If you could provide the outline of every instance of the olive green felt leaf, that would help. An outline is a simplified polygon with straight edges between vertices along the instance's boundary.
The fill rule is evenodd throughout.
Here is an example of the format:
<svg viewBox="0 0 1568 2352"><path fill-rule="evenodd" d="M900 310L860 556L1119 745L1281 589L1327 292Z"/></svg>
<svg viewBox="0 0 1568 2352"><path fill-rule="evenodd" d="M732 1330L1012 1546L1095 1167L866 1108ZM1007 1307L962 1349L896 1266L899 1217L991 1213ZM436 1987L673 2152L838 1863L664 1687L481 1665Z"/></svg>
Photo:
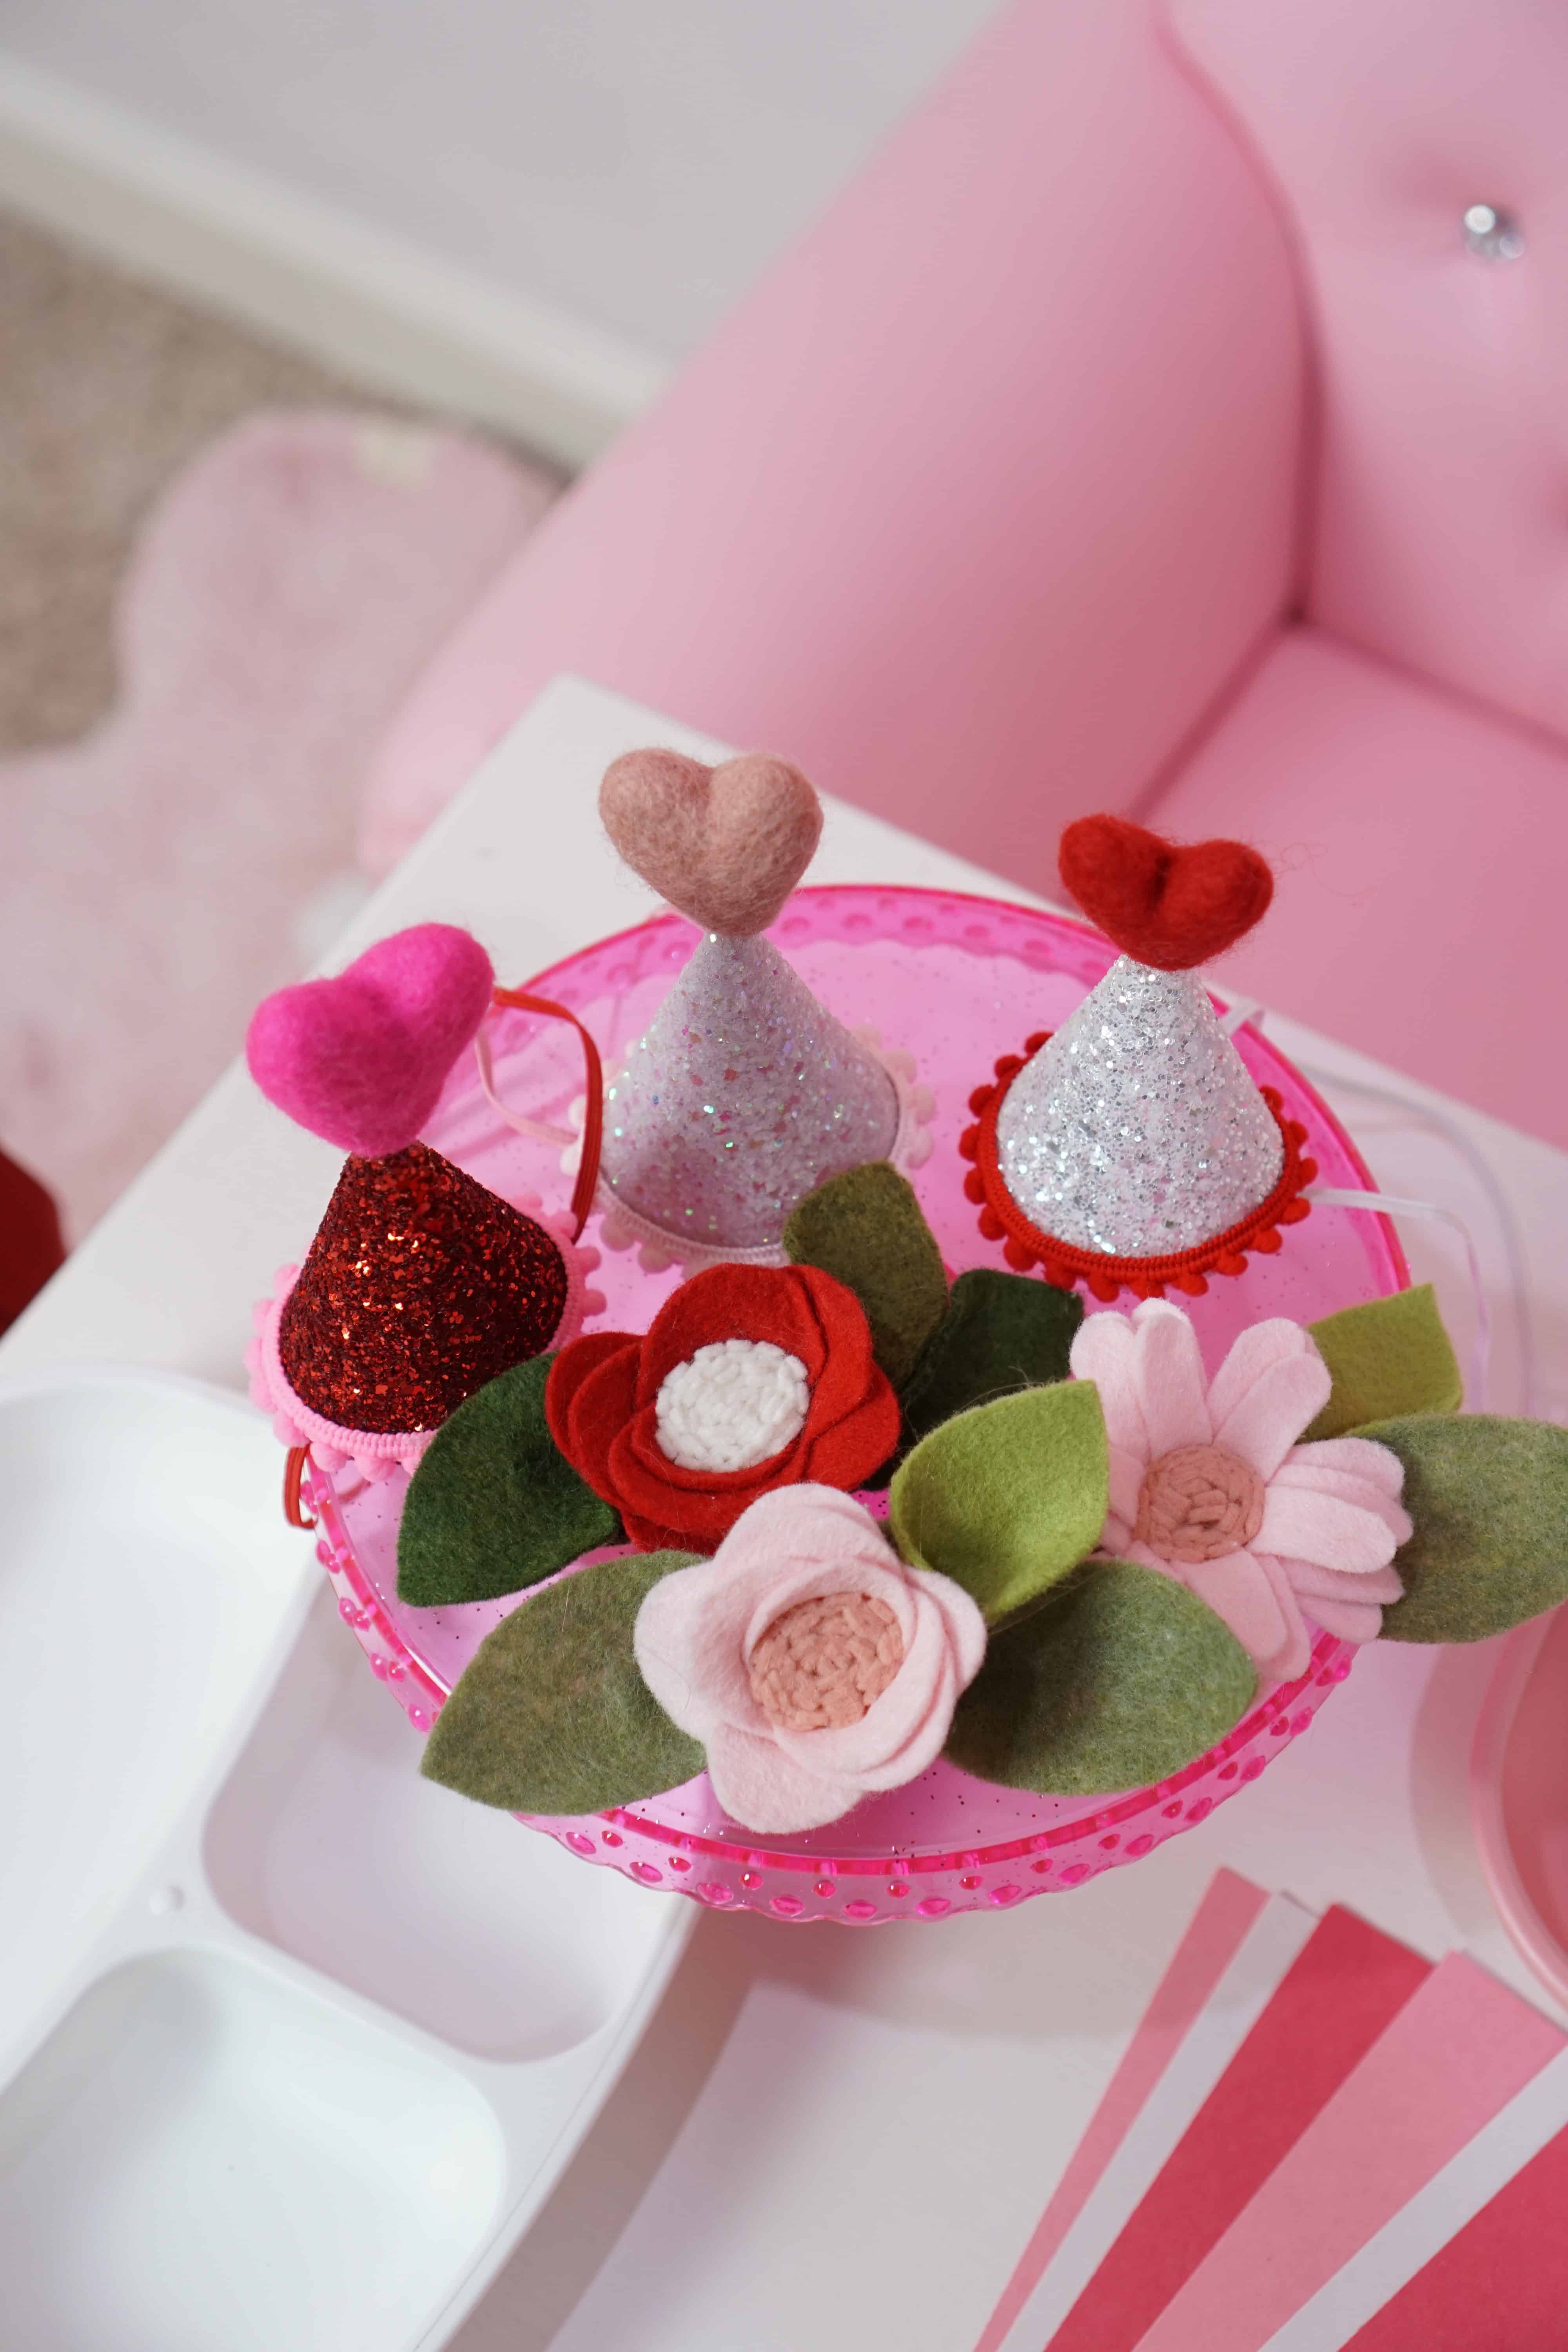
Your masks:
<svg viewBox="0 0 1568 2352"><path fill-rule="evenodd" d="M426 1776L485 1804L530 1814L578 1814L598 1811L676 1787L703 1769L704 1749L670 1722L649 1693L635 1661L632 1629L643 1599L661 1576L691 1564L691 1553L629 1555L579 1570L519 1606L480 1645L433 1726L420 1767Z"/></svg>
<svg viewBox="0 0 1568 2352"><path fill-rule="evenodd" d="M1256 1696L1258 1674L1247 1654L1214 1612L1173 1579L1126 1560L1091 1561L1021 1622L992 1638L981 1673L959 1703L944 1753L953 1763L980 1777L1038 1793L1070 1795L1109 1793L1159 1781L1208 1750L1238 1723Z"/></svg>
<svg viewBox="0 0 1568 2352"><path fill-rule="evenodd" d="M896 1389L913 1369L921 1348L947 1309L947 1279L938 1246L908 1181L887 1161L866 1163L826 1181L797 1205L784 1227L784 1248L792 1262L815 1265L842 1283L858 1296L870 1326L875 1359Z"/></svg>
<svg viewBox="0 0 1568 2352"><path fill-rule="evenodd" d="M1303 1443L1342 1435L1373 1420L1412 1413L1456 1413L1463 1399L1459 1369L1430 1284L1339 1311L1307 1327L1332 1376L1333 1387L1328 1402L1303 1434Z"/></svg>
<svg viewBox="0 0 1568 2352"><path fill-rule="evenodd" d="M1405 1595L1383 1612L1384 1637L1422 1643L1476 1641L1519 1624L1568 1598L1568 1431L1552 1424L1481 1416L1418 1415L1372 1423L1354 1433L1390 1447L1405 1465L1403 1500L1415 1530L1394 1559Z"/></svg>
<svg viewBox="0 0 1568 2352"><path fill-rule="evenodd" d="M929 1339L901 1393L907 1438L913 1443L961 1412L1026 1388L1057 1383L1068 1378L1070 1345L1085 1312L1079 1297L1035 1277L982 1267L961 1274L952 1285L945 1315Z"/></svg>
<svg viewBox="0 0 1568 2352"><path fill-rule="evenodd" d="M500 1597L539 1583L588 1550L626 1540L618 1516L590 1489L556 1449L545 1421L543 1398L552 1357L541 1357L511 1368L468 1398L438 1430L409 1484L398 1538L398 1598L413 1606L438 1606Z"/></svg>
<svg viewBox="0 0 1568 2352"><path fill-rule="evenodd" d="M1073 1570L1100 1538L1108 1503L1108 1448L1098 1391L1088 1381L1028 1389L966 1412L942 1423L913 1449L892 1479L889 1517L894 1537L905 1559L945 1574L968 1590L993 1627L1017 1616Z"/></svg>

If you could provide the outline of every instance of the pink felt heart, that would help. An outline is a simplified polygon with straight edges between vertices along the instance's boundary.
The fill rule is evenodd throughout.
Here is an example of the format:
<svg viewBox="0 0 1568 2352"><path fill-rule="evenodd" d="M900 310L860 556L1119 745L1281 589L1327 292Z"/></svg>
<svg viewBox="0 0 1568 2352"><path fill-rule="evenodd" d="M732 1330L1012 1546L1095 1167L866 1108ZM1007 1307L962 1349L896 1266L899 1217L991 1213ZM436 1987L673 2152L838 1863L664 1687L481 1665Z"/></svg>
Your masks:
<svg viewBox="0 0 1568 2352"><path fill-rule="evenodd" d="M748 936L767 929L810 861L820 835L823 811L809 780L788 762L762 753L744 754L711 769L671 751L652 749L631 752L612 762L602 782L598 806L606 829L625 860L661 896L708 930L729 936Z"/></svg>
<svg viewBox="0 0 1568 2352"><path fill-rule="evenodd" d="M267 1097L300 1125L353 1154L375 1159L410 1145L431 1116L453 1062L477 1034L495 985L490 959L468 932L452 926L431 923L413 927L374 944L336 977L289 986L264 1000L250 1022L245 1047L251 1074Z"/></svg>

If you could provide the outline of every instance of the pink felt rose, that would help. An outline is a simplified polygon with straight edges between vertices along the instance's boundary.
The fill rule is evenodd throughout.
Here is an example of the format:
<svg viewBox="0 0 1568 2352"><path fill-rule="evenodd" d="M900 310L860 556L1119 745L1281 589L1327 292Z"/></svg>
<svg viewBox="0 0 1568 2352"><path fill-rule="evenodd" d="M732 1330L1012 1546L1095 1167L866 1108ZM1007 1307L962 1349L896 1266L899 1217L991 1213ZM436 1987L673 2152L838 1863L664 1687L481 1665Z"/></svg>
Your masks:
<svg viewBox="0 0 1568 2352"><path fill-rule="evenodd" d="M1331 1378L1308 1330L1283 1318L1254 1325L1238 1337L1210 1382L1189 1318L1169 1302L1150 1299L1128 1317L1112 1311L1090 1316L1074 1339L1070 1361L1075 1377L1094 1381L1103 1409L1110 1454L1110 1507L1099 1549L1170 1573L1214 1608L1268 1678L1290 1680L1306 1670L1311 1644L1306 1620L1352 1643L1377 1638L1384 1607L1399 1599L1403 1586L1391 1562L1413 1527L1400 1502L1404 1465L1388 1447L1353 1436L1297 1443L1330 1397Z"/></svg>
<svg viewBox="0 0 1568 2352"><path fill-rule="evenodd" d="M635 1653L646 1684L670 1718L706 1747L708 1772L718 1801L733 1820L762 1834L802 1832L839 1819L866 1794L906 1784L933 1763L944 1744L958 1697L978 1672L986 1647L984 1622L973 1599L949 1578L901 1563L868 1513L842 1490L805 1483L764 1494L740 1516L713 1558L662 1578L647 1595L635 1623Z"/></svg>

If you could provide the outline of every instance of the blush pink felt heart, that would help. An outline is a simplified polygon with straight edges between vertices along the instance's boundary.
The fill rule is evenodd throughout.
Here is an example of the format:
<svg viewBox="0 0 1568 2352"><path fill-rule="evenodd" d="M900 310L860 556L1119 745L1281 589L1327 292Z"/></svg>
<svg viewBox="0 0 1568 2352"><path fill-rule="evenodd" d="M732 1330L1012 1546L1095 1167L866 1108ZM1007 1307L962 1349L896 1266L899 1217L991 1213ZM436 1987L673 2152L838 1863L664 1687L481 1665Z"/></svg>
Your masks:
<svg viewBox="0 0 1568 2352"><path fill-rule="evenodd" d="M360 1158L378 1158L410 1145L432 1114L451 1066L478 1032L495 986L491 961L470 934L454 926L434 923L413 927L375 944L336 977L292 985L265 999L251 1020L245 1045L248 1067L262 1093L300 1125Z"/></svg>
<svg viewBox="0 0 1568 2352"><path fill-rule="evenodd" d="M711 769L671 751L653 749L630 752L611 763L598 796L602 821L622 856L661 897L708 930L732 937L760 933L773 921L814 855L822 827L821 803L807 779L787 761L759 753L745 754Z"/></svg>
<svg viewBox="0 0 1568 2352"><path fill-rule="evenodd" d="M1273 872L1258 852L1241 843L1219 838L1184 847L1118 816L1099 814L1071 823L1062 833L1058 861L1062 881L1086 914L1123 952L1146 965L1170 971L1194 968L1231 946L1260 919L1273 897Z"/></svg>

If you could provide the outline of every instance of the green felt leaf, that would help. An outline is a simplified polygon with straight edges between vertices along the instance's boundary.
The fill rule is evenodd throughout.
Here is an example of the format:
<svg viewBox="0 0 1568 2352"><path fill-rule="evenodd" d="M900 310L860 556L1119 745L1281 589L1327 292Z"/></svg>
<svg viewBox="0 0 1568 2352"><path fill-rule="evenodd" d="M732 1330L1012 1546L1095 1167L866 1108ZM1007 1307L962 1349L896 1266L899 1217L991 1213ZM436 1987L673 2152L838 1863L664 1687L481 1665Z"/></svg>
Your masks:
<svg viewBox="0 0 1568 2352"><path fill-rule="evenodd" d="M1213 1611L1174 1580L1129 1561L1091 1562L1023 1622L992 1638L982 1671L959 1703L944 1753L965 1770L1008 1786L1050 1795L1110 1793L1161 1780L1206 1751L1238 1722L1257 1694L1257 1671L1245 1651Z"/></svg>
<svg viewBox="0 0 1568 2352"><path fill-rule="evenodd" d="M1068 1379L1071 1343L1085 1313L1079 1297L1035 1277L982 1267L963 1273L953 1283L944 1316L928 1339L902 1392L906 1433L912 1443L964 1410L1026 1388L1057 1383Z"/></svg>
<svg viewBox="0 0 1568 2352"><path fill-rule="evenodd" d="M644 1683L633 1652L633 1626L644 1597L662 1576L691 1563L693 1554L667 1552L623 1557L579 1570L520 1605L481 1644L437 1719L420 1768L427 1777L488 1805L531 1814L574 1814L598 1811L676 1787L703 1769L704 1750L665 1716Z"/></svg>
<svg viewBox="0 0 1568 2352"><path fill-rule="evenodd" d="M1519 1624L1568 1598L1568 1431L1552 1424L1481 1416L1421 1415L1371 1423L1354 1433L1390 1447L1405 1465L1403 1498L1415 1532L1394 1558L1405 1596L1383 1612L1384 1637L1422 1643L1476 1641Z"/></svg>
<svg viewBox="0 0 1568 2352"><path fill-rule="evenodd" d="M1070 1382L1022 1391L946 1421L916 1446L893 1476L889 1520L900 1549L910 1562L937 1570L966 1588L994 1627L1014 1618L1073 1570L1100 1539L1108 1505L1108 1451L1099 1394L1091 1382Z"/></svg>
<svg viewBox="0 0 1568 2352"><path fill-rule="evenodd" d="M1326 1405L1304 1433L1303 1443L1337 1436L1373 1420L1410 1414L1457 1412L1463 1399L1459 1369L1431 1286L1423 1285L1391 1297L1343 1309L1308 1327L1332 1376L1333 1389Z"/></svg>
<svg viewBox="0 0 1568 2352"><path fill-rule="evenodd" d="M908 1181L888 1162L870 1162L826 1181L797 1205L784 1227L784 1243L790 1260L816 1266L854 1291L867 1314L876 1360L896 1389L903 1382L947 1307L947 1281L939 1248Z"/></svg>
<svg viewBox="0 0 1568 2352"><path fill-rule="evenodd" d="M626 1539L619 1517L582 1480L555 1447L544 1418L544 1388L552 1358L543 1357L512 1367L468 1399L439 1429L409 1485L398 1539L398 1599L413 1606L437 1606L501 1597L540 1582L589 1550Z"/></svg>

